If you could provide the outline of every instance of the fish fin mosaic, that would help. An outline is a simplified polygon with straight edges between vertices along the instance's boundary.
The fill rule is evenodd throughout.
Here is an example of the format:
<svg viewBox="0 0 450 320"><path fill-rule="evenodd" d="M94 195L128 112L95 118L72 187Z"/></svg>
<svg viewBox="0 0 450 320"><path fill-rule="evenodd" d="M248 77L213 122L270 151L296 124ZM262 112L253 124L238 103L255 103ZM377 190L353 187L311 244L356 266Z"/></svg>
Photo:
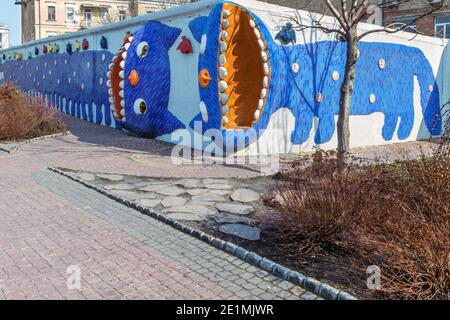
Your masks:
<svg viewBox="0 0 450 320"><path fill-rule="evenodd" d="M292 24L280 22L277 30L270 30L258 16L243 6L236 3L218 1L201 16L187 17L180 23L149 21L136 28L132 33L124 30L125 37L119 48L113 53L109 51L115 42L105 34L57 43L56 38L38 46L26 47L24 52L3 52L0 70L3 81L12 81L30 95L44 95L57 109L85 120L126 130L145 137L158 138L180 129L195 130L206 135L212 129L218 129L227 148L241 149L258 139L260 134L248 135L250 129L264 130L279 110L289 110L295 122L292 131L286 131L292 144L300 145L308 141L313 133L314 144L328 143L336 132L335 119L338 114L340 89L343 81L346 47L344 42L332 40L300 43ZM409 139L417 124L414 104L415 88L419 89L421 115L424 125L431 134L436 135L441 132L440 93L431 64L423 52L417 47L387 42L360 42L356 78L350 113L356 116L366 116L378 113L383 115L381 134L384 141ZM183 105L171 105L171 97L184 94L199 100L198 109L186 120ZM177 75L174 71L180 69L180 63L192 63L193 73ZM174 92L175 88L180 88L180 81L186 84L186 92Z"/></svg>

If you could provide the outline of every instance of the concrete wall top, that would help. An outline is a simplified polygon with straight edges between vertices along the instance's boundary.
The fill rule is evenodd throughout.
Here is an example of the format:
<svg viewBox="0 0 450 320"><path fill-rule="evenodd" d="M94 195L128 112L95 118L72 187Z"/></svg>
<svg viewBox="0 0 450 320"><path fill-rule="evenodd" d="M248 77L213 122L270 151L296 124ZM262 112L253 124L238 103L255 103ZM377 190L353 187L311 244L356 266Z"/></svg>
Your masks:
<svg viewBox="0 0 450 320"><path fill-rule="evenodd" d="M180 16L185 17L190 14L194 15L197 12L209 9L215 4L219 2L223 2L223 0L204 0L190 3L160 11L151 13L122 21L84 30L73 32L58 36L44 38L26 43L19 46L15 46L0 50L0 53L22 50L34 46L47 44L50 42L55 42L85 37L97 34L107 33L140 25L150 20L156 20L168 22ZM291 19L293 12L296 11L301 19L305 19L305 23L310 22L312 18L316 17L321 15L302 10L291 9L273 4L260 1L248 0L235 0L234 2L242 5L252 10L256 13L265 13L270 12L271 17L279 21L280 26L285 23L282 21L287 21ZM448 40L432 37L420 35L413 35L407 32L399 32L394 34L389 34L389 39L395 38L409 41L412 39L418 42L427 43L443 47L448 43ZM380 28L379 26L365 23L360 23L359 28L362 32ZM333 17L327 16L321 21L325 25L336 25L336 21ZM381 37L387 35L384 33L378 33Z"/></svg>

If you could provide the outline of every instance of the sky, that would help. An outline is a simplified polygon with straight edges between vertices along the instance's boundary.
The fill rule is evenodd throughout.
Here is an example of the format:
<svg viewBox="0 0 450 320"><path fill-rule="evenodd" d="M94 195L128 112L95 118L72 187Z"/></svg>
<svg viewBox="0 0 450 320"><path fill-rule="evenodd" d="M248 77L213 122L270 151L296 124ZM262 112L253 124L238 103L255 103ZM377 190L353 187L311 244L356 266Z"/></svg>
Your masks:
<svg viewBox="0 0 450 320"><path fill-rule="evenodd" d="M13 46L21 44L21 7L14 4L15 0L0 0L0 24L7 24L10 30L9 39L10 46Z"/></svg>

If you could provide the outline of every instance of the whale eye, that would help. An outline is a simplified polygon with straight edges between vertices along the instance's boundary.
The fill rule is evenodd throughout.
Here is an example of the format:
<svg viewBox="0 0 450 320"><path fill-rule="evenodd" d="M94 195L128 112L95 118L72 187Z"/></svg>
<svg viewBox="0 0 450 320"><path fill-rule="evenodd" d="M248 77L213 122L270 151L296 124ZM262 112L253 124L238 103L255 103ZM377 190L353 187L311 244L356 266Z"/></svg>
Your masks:
<svg viewBox="0 0 450 320"><path fill-rule="evenodd" d="M134 102L134 106L133 106L135 113L141 115L145 113L147 109L147 103L143 99L139 98Z"/></svg>
<svg viewBox="0 0 450 320"><path fill-rule="evenodd" d="M138 56L141 58L145 57L147 54L149 49L148 44L147 42L142 42L138 44L136 51Z"/></svg>

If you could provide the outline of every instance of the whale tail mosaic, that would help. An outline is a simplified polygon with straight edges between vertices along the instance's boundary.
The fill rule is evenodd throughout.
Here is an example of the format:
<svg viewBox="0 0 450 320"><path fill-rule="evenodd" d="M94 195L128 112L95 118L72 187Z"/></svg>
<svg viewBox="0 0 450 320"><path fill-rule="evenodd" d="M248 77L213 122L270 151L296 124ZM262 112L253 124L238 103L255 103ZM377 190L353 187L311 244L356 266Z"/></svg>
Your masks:
<svg viewBox="0 0 450 320"><path fill-rule="evenodd" d="M204 1L146 16L118 31L115 27L89 30L96 35L91 38L86 31L67 36L41 40L39 45L27 45L3 51L0 69L0 81L12 81L28 94L45 96L52 105L62 111L82 119L128 131L141 136L175 142L170 134L181 131L202 134L206 139L199 147L212 143L232 152L263 142L266 152L291 152L294 146L314 146L335 147L335 126L346 56L345 42L328 39L309 42L286 21L275 22L270 10L279 11L281 7L264 4L264 11L260 10L261 3L245 0L234 3L225 1ZM418 139L418 131L434 135L440 134L442 123L439 104L444 98L439 85L447 83L445 77L437 79L444 48L433 43L433 55L423 50L430 46L386 36L382 41L360 42L350 122L360 128L356 135L352 131L352 141L357 145L377 144ZM430 43L435 39L424 37Z"/></svg>

